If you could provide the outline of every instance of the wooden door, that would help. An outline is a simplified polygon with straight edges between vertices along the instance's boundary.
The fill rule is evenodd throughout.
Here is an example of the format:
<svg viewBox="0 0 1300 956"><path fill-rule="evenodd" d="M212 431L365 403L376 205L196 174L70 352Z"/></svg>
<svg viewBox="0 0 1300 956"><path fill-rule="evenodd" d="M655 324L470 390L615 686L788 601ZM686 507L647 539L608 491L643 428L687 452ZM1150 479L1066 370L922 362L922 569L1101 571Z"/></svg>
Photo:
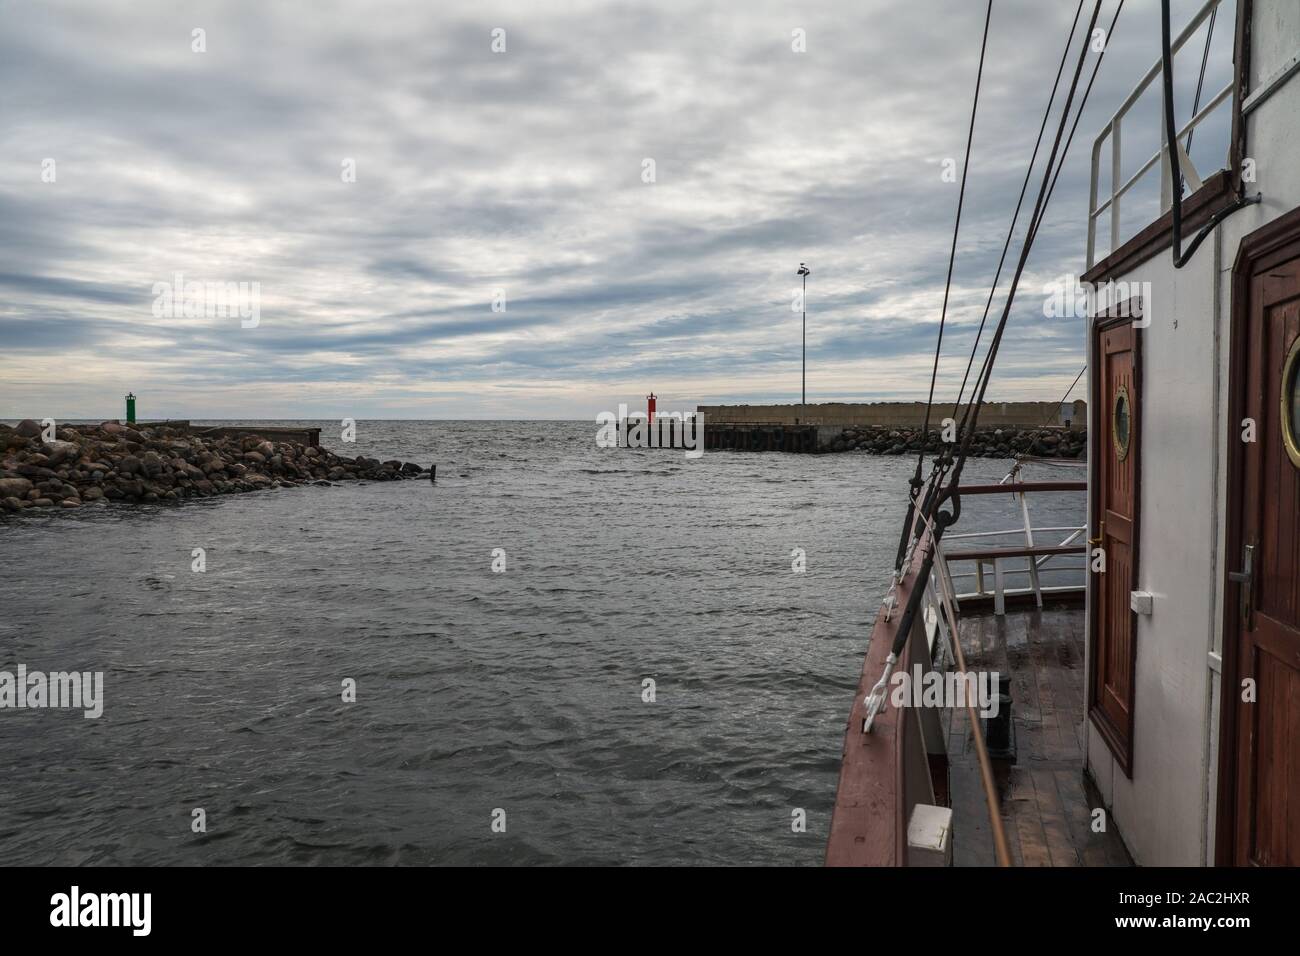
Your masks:
<svg viewBox="0 0 1300 956"><path fill-rule="evenodd" d="M1099 320L1094 343L1095 372L1092 380L1093 435L1090 439L1094 461L1091 548L1102 547L1102 564L1089 555L1092 582L1089 697L1089 715L1127 776L1132 774L1135 644L1130 594L1137 582L1140 413L1138 334L1130 318Z"/></svg>
<svg viewBox="0 0 1300 956"><path fill-rule="evenodd" d="M1243 423L1241 435L1229 435L1236 444L1238 485L1228 504L1235 525L1229 536L1229 618L1225 623L1225 653L1234 656L1235 675L1224 687L1224 706L1235 709L1235 768L1232 776L1235 787L1231 862L1241 865L1300 865L1300 243L1294 242L1259 260L1248 274L1236 277L1248 287L1242 334L1238 339L1244 353L1234 388Z"/></svg>

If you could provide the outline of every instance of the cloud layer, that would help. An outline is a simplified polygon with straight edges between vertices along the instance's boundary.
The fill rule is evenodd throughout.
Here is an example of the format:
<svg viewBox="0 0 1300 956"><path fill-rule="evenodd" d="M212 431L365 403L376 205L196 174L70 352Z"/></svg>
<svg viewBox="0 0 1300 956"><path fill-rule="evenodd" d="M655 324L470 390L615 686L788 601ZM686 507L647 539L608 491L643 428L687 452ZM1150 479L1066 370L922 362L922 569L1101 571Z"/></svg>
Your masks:
<svg viewBox="0 0 1300 956"><path fill-rule="evenodd" d="M974 0L862 0L852 3L701 5L690 3L0 3L0 417L117 415L130 389L147 417L293 417L582 418L655 390L668 408L723 401L798 401L801 317L790 310L798 263L808 261L808 400L862 400L925 396L958 189L940 178L945 158L962 159L984 8ZM951 305L940 398L955 394L1076 5L1068 0L996 0ZM1083 324L1042 318L1043 284L1083 269L1089 155L1095 134L1158 54L1158 3L1128 0L1042 230L991 396L1055 400L1083 364ZM259 283L261 323L154 315L154 286L180 272L193 281ZM1124 139L1134 169L1156 145L1156 101L1144 98ZM1225 124L1198 133L1193 156L1204 173L1222 164ZM1225 13L1216 33L1206 88L1227 76L1232 17ZM1202 40L1179 59L1180 113L1189 114ZM203 29L207 52L193 52L193 30ZM1134 229L1151 213L1134 199ZM42 181L44 160L54 159L55 182ZM792 50L794 30L806 35L806 53ZM505 52L491 49L496 28L504 30ZM1176 20L1198 4L1176 3Z"/></svg>

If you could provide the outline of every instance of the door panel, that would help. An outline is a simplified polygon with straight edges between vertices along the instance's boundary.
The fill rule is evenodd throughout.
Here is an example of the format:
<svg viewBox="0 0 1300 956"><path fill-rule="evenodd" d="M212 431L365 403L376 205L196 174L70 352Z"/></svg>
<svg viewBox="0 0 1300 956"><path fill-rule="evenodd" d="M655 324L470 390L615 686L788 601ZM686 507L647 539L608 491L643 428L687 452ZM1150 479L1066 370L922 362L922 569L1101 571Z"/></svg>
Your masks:
<svg viewBox="0 0 1300 956"><path fill-rule="evenodd" d="M1105 558L1104 571L1093 574L1090 653L1089 714L1126 774L1131 775L1133 727L1135 644L1130 595L1137 582L1137 525L1141 403L1138 377L1137 334L1129 318L1099 321L1093 350L1097 369L1093 377L1094 437L1091 442L1095 459L1092 546L1102 546Z"/></svg>
<svg viewBox="0 0 1300 956"><path fill-rule="evenodd" d="M1240 405L1256 425L1256 441L1242 443L1242 488L1235 504L1242 554L1227 556L1234 569L1245 565L1245 548L1253 548L1251 580L1234 583L1238 612L1229 623L1236 652L1236 684L1224 688L1235 709L1236 738L1233 861L1240 865L1300 865L1300 688L1300 465L1287 450L1287 419L1295 417L1294 378L1287 375L1300 329L1300 250L1294 249L1279 261L1264 260L1251 278L1244 341L1247 352ZM1242 681L1254 682L1255 700L1242 700Z"/></svg>

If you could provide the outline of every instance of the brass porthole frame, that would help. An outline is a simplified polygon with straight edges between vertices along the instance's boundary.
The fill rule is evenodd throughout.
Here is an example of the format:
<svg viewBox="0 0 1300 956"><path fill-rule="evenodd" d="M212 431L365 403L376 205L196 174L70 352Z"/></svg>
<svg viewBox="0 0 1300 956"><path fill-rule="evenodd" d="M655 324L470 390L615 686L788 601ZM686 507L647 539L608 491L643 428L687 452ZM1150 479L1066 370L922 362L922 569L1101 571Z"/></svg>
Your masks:
<svg viewBox="0 0 1300 956"><path fill-rule="evenodd" d="M1283 442L1288 456L1295 467L1300 470L1300 435L1297 435L1294 426L1294 412L1289 401L1295 390L1295 379L1300 373L1300 337L1297 337L1291 346L1283 365L1280 387L1279 416Z"/></svg>
<svg viewBox="0 0 1300 956"><path fill-rule="evenodd" d="M1128 456L1131 446L1134 418L1131 400L1126 384L1121 384L1116 393L1112 408L1111 422L1112 442L1116 452L1118 461L1123 462ZM1122 400L1128 417L1128 432L1122 443L1118 433L1118 417L1116 413Z"/></svg>

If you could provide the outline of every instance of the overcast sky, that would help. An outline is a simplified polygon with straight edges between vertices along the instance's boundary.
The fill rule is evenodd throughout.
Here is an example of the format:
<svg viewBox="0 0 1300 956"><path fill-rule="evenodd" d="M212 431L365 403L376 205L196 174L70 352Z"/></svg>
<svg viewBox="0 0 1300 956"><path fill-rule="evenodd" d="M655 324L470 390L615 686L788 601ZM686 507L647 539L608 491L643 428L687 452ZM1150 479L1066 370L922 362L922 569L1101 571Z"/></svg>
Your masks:
<svg viewBox="0 0 1300 956"><path fill-rule="evenodd" d="M944 159L963 157L985 5L981 0L856 0L833 3L354 2L0 2L0 417L120 417L126 391L141 395L141 417L585 418L656 391L662 406L800 400L800 316L790 310L799 262L808 262L808 401L925 397L959 186L942 179ZM951 398L965 364L1077 0L996 0L938 395ZM1083 270L1089 151L1102 125L1159 54L1158 0L1128 0L1037 244L990 397L1057 400L1083 365L1083 323L1042 317L1044 283ZM155 289L179 272L189 281L258 283L259 324L245 329L238 316L157 315ZM1158 101L1145 97L1123 137L1129 173L1155 149ZM1204 174L1223 165L1225 123L1198 132L1192 156ZM1232 0L1217 24L1207 90L1227 82ZM1203 39L1178 60L1180 123L1188 116ZM1188 18L1201 0L1175 0L1175 22ZM493 30L504 30L504 52L493 51Z"/></svg>

